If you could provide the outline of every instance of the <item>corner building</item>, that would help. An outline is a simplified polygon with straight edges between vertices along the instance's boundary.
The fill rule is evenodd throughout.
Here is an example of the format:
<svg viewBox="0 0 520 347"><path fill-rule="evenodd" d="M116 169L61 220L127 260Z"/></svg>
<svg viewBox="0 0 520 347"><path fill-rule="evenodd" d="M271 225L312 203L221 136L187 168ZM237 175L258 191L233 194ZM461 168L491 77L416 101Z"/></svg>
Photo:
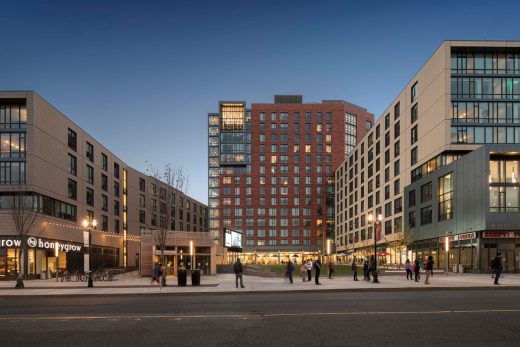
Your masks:
<svg viewBox="0 0 520 347"><path fill-rule="evenodd" d="M172 214L171 230L207 232L207 206L153 178L130 167L36 93L31 91L12 92L0 92L0 137L1 143L0 178L0 279L14 279L24 264L30 277L37 278L55 274L56 269L54 246L56 242L67 247L61 248L58 255L58 270L72 272L84 269L84 233L83 220L97 221L97 228L91 232L90 247L90 270L115 267L138 268L140 263L140 236L142 231L157 228L167 212ZM28 251L21 259L19 242L23 242L14 225L11 209L11 197L14 193L24 195L32 204L39 217L28 236L37 239L36 244L28 242ZM167 189L173 190L172 201L165 201L164 197Z"/></svg>
<svg viewBox="0 0 520 347"><path fill-rule="evenodd" d="M505 270L517 272L520 268L520 241L518 172L520 155L520 42L474 41L445 41L407 85L378 120L372 129L336 171L336 241L338 251L350 257L365 257L373 254L374 225L368 225L368 214L383 216L377 250L379 260L387 263L402 264L408 258L433 256L437 269L449 265L450 270L473 272L487 271L490 258L500 251L505 258Z"/></svg>
<svg viewBox="0 0 520 347"><path fill-rule="evenodd" d="M243 249L246 262L268 263L320 254L327 238L333 239L334 210L333 195L327 196L327 183L333 189L332 181L334 170L372 126L373 116L366 109L341 100L324 100L320 103L303 103L302 96L277 95L274 103L252 104L249 110L244 102L219 102L219 113L209 113L209 193L210 229L218 243L222 244L224 228L241 231L243 235Z"/></svg>

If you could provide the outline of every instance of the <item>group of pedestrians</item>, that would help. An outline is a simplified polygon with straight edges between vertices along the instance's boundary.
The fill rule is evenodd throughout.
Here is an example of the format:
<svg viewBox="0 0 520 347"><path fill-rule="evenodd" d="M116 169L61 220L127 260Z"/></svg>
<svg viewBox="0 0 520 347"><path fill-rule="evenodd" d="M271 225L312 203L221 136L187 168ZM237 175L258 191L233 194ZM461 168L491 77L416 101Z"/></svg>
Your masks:
<svg viewBox="0 0 520 347"><path fill-rule="evenodd" d="M162 287L166 286L166 281L167 271L165 266L161 263L155 263L154 265L152 277L152 283L156 282Z"/></svg>
<svg viewBox="0 0 520 347"><path fill-rule="evenodd" d="M307 261L303 261L300 270L302 279L302 283L308 281L309 283L312 279L312 270L314 267L315 273L315 285L321 285L319 279L321 272L321 267L322 265L319 257L313 262L309 258ZM331 278L332 274L330 271L330 265L329 267L329 278ZM290 283L293 284L292 277L292 273L290 276ZM287 274L289 274L289 269L287 269Z"/></svg>
<svg viewBox="0 0 520 347"><path fill-rule="evenodd" d="M408 258L405 263L406 279L409 280L415 280L415 282L420 282L420 277L421 269L425 269L425 284L430 284L429 280L431 276L433 276L434 261L431 255L427 258L426 264L423 260L419 255L412 264Z"/></svg>

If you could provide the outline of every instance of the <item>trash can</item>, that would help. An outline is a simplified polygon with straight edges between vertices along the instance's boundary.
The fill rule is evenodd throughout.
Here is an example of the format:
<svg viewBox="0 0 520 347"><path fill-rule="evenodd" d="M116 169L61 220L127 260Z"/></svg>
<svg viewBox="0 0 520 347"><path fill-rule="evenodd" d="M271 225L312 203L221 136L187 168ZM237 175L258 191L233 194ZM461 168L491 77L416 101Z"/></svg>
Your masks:
<svg viewBox="0 0 520 347"><path fill-rule="evenodd" d="M200 284L200 280L201 272L198 268L197 270L192 270L191 273L192 286L199 286Z"/></svg>
<svg viewBox="0 0 520 347"><path fill-rule="evenodd" d="M187 273L185 269L178 269L177 273L178 285L179 286L186 286L187 282Z"/></svg>

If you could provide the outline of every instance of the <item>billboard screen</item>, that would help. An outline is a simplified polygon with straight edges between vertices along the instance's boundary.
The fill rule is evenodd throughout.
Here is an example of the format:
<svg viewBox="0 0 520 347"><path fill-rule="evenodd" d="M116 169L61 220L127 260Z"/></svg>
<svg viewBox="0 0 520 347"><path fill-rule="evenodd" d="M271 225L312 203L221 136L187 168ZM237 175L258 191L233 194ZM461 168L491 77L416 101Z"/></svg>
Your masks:
<svg viewBox="0 0 520 347"><path fill-rule="evenodd" d="M242 249L242 233L234 230L229 229L225 229L225 238L224 243L225 247L230 248L238 249Z"/></svg>

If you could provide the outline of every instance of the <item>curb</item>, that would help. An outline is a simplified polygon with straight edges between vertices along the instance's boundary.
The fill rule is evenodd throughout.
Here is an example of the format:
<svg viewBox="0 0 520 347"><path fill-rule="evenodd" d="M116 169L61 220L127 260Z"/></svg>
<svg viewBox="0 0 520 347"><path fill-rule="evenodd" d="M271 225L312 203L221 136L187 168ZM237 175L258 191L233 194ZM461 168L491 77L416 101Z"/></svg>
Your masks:
<svg viewBox="0 0 520 347"><path fill-rule="evenodd" d="M488 290L492 291L509 290L518 290L520 287L516 286L475 286L473 287L424 287L402 288L345 288L323 289L315 290L311 289L299 290L285 290L245 291L205 292L168 292L146 293L102 293L96 294L92 293L64 294L36 294L20 295L16 294L12 295L0 295L0 299L43 298L66 298L89 297L123 297L164 296L206 296L251 295L256 295L261 294L265 295L276 294L298 294L331 293L350 293L373 292L398 292L421 291L425 292L440 291L471 291Z"/></svg>

